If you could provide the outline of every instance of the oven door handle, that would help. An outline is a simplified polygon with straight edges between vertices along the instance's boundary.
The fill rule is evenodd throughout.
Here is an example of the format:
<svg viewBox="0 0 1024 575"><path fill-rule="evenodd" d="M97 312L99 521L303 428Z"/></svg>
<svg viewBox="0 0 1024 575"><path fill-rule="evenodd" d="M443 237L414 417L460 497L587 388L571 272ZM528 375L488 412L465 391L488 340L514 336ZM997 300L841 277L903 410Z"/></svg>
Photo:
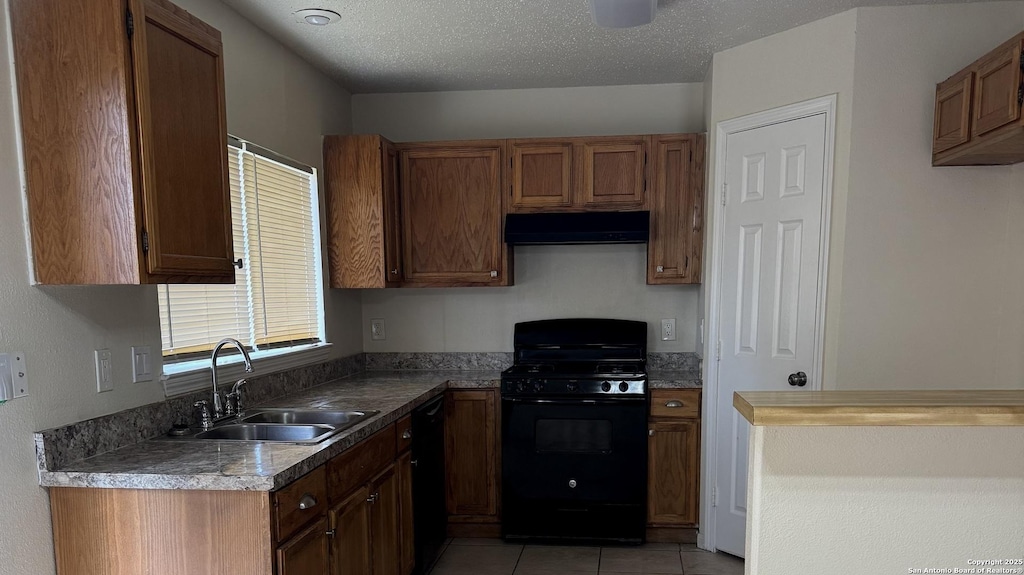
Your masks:
<svg viewBox="0 0 1024 575"><path fill-rule="evenodd" d="M513 403L547 405L612 405L635 404L646 404L646 397L617 397L614 399L574 399L568 398L552 399L530 398L502 398L502 401Z"/></svg>

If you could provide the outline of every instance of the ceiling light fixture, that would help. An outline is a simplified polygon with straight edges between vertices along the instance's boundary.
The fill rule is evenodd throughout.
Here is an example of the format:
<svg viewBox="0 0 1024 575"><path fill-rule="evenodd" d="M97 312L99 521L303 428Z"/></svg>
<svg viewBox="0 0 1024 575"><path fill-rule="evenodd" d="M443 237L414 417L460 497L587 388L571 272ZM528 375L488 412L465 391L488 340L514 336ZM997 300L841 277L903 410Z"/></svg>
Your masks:
<svg viewBox="0 0 1024 575"><path fill-rule="evenodd" d="M599 26L609 28L626 28L649 24L654 20L657 9L657 0L591 0L591 12L595 23Z"/></svg>
<svg viewBox="0 0 1024 575"><path fill-rule="evenodd" d="M292 13L298 23L305 23L317 26L325 26L340 20L340 14L334 11L318 9L304 9Z"/></svg>

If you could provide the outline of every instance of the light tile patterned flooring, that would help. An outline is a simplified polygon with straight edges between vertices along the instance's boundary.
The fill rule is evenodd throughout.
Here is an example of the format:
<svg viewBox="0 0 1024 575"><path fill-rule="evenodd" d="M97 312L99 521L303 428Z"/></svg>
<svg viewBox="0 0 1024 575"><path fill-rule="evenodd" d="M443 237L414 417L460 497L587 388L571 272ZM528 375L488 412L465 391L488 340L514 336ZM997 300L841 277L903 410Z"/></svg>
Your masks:
<svg viewBox="0 0 1024 575"><path fill-rule="evenodd" d="M692 545L650 543L639 547L604 547L523 545L506 543L498 539L456 539L449 543L430 575L544 575L567 574L573 575L649 574L688 575L743 575L744 561L725 554L713 554L698 549Z"/></svg>

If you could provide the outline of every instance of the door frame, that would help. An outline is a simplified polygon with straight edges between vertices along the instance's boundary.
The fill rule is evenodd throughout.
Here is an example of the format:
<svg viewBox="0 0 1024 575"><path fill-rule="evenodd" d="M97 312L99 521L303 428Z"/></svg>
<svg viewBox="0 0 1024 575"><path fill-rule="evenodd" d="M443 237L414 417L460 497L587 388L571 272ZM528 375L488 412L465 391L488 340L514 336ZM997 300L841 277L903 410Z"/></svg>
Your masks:
<svg viewBox="0 0 1024 575"><path fill-rule="evenodd" d="M711 239L711 263L707 295L709 302L706 345L705 377L703 394L702 443L705 447L702 484L700 511L699 548L716 551L715 532L716 526L714 493L717 485L717 441L709 440L715 437L718 415L720 316L723 259L724 223L725 214L720 201L723 196L726 173L727 139L730 135L825 113L826 123L822 212L820 236L822 241L819 259L819 294L816 306L813 363L810 369L810 390L820 391L823 370L824 334L833 187L837 93L818 98L719 122L716 129L715 188L708 198L714 209L714 234Z"/></svg>

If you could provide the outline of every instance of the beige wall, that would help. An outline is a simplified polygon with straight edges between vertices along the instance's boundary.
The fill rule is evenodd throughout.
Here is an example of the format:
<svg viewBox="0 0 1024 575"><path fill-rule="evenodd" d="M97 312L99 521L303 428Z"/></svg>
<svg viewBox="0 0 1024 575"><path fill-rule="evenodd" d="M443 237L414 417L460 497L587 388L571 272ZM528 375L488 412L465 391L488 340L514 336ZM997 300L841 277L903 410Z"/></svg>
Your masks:
<svg viewBox="0 0 1024 575"><path fill-rule="evenodd" d="M1024 236L1024 188L1019 167L931 168L930 145L934 85L1023 28L1024 1L855 9L714 55L708 124L714 151L714 129L720 121L833 93L837 94L836 150L825 335L825 389L890 388L1024 387L1024 305L1019 295L1024 266L1015 254ZM709 193L709 225L717 204Z"/></svg>
<svg viewBox="0 0 1024 575"><path fill-rule="evenodd" d="M164 396L159 383L131 384L129 347L136 344L160 348L156 290L152 287L80 287L41 288L30 286L19 176L19 156L15 149L15 123L8 34L7 1L0 2L0 199L5 207L0 212L0 351L26 351L31 395L0 406L0 480L4 492L0 500L0 572L27 575L54 573L48 505L45 491L38 487L32 432L159 400ZM230 131L313 165L319 165L320 132L348 129L348 95L219 3L196 0L179 1L224 32ZM360 351L361 347L352 317L359 317L358 297L337 293L330 298L337 319L331 326L340 353ZM108 347L113 353L114 391L100 395L95 392L93 350ZM344 322L349 321L353 329L345 331Z"/></svg>
<svg viewBox="0 0 1024 575"><path fill-rule="evenodd" d="M858 9L854 80L853 123L841 298L829 306L838 316L838 329L829 332L839 350L830 365L836 388L1024 388L1024 262L1019 254L1024 242L1024 182L1019 167L932 168L930 160L935 85L1024 28L1024 2L995 3Z"/></svg>
<svg viewBox="0 0 1024 575"><path fill-rule="evenodd" d="M910 573L909 569L968 569L968 559L1020 559L1024 538L1024 459L1007 448L1024 444L1024 428L918 427L754 427L751 436L751 460L748 508L747 572L762 575L828 573L847 575Z"/></svg>
<svg viewBox="0 0 1024 575"><path fill-rule="evenodd" d="M363 290L363 342L365 351L511 351L514 322L560 317L610 317L648 321L652 351L694 351L696 343L697 288L693 286L645 286L646 245L622 246L548 246L515 248L515 286L502 289ZM356 133L380 133L396 141L682 132L704 131L702 84L667 85L369 95L353 96L353 120ZM661 318L677 318L677 341L662 342L657 334ZM388 340L370 341L368 326L371 318L386 319Z"/></svg>

